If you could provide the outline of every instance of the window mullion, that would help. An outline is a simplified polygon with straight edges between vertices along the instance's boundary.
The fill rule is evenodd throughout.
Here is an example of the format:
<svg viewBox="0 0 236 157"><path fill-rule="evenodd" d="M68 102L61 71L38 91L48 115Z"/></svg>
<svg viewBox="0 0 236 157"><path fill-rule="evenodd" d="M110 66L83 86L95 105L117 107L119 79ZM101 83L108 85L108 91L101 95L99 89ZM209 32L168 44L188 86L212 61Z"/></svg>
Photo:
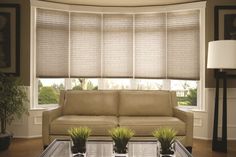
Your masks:
<svg viewBox="0 0 236 157"><path fill-rule="evenodd" d="M132 90L136 90L137 89L137 85L136 81L137 83L136 79L130 79L131 88Z"/></svg>
<svg viewBox="0 0 236 157"><path fill-rule="evenodd" d="M31 47L33 47L32 64L31 63L33 70L32 69L33 76L32 80L33 84L33 103L32 108L37 107L38 101L38 79L36 75L36 34L37 36L36 31L37 31L36 24L37 18L36 20L37 12L37 8L35 7L33 7L32 16L31 15L32 19L32 29L31 31L33 40L32 42L33 46Z"/></svg>
<svg viewBox="0 0 236 157"><path fill-rule="evenodd" d="M37 107L38 105L39 92L38 85L38 80L40 79L36 78L34 80L34 90L33 88L34 92L34 102L33 100L34 104L33 103L34 107Z"/></svg>
<svg viewBox="0 0 236 157"><path fill-rule="evenodd" d="M103 38L104 40L103 34L104 36L103 23L104 25L103 19L104 17L102 13L101 15L101 31L100 29L101 33L101 76L99 77L101 77L98 81L98 89L104 89L104 85L103 74L103 65L104 67L103 62L103 41L104 43Z"/></svg>
<svg viewBox="0 0 236 157"><path fill-rule="evenodd" d="M166 75L166 80L168 77L168 31L167 33L168 27L168 22L167 11L165 14L165 38L166 38L165 42L166 48L165 46L166 50L165 48L166 52L166 62L165 67L166 65L165 69Z"/></svg>
<svg viewBox="0 0 236 157"><path fill-rule="evenodd" d="M130 79L131 89L134 90L136 89L136 85L135 74L135 14L133 14L132 18L133 16L133 27L132 25L133 31L133 50L132 48L133 52L133 77L134 78Z"/></svg>
<svg viewBox="0 0 236 157"><path fill-rule="evenodd" d="M64 79L65 89L68 90L72 89L72 79L70 78L66 78Z"/></svg>
<svg viewBox="0 0 236 157"><path fill-rule="evenodd" d="M171 80L167 79L164 79L163 82L163 90L171 90Z"/></svg>
<svg viewBox="0 0 236 157"><path fill-rule="evenodd" d="M71 75L70 70L71 69L70 67L70 63L71 59L70 61L71 48L71 44L70 40L71 36L71 12L69 12L69 23L68 38L68 77L70 78Z"/></svg>
<svg viewBox="0 0 236 157"><path fill-rule="evenodd" d="M133 56L133 80L135 77L135 14L133 14L132 18L133 16L133 28L132 26L133 30L133 38L132 36L133 40L133 44L132 42L133 46L132 44Z"/></svg>

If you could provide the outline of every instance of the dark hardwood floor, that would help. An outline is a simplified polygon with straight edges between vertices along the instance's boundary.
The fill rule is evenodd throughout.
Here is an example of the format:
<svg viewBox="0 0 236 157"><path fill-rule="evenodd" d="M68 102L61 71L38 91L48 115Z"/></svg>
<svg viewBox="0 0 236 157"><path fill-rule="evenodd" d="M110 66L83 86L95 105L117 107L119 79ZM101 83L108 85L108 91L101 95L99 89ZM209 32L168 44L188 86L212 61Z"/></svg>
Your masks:
<svg viewBox="0 0 236 157"><path fill-rule="evenodd" d="M42 146L42 142L41 138L36 138L38 139L14 139L9 149L9 150L1 152L0 153L0 157L38 157L41 153L43 150ZM194 140L193 151L193 156L196 157L236 157L236 141L229 141L228 144L228 153L226 153L212 152L211 147L211 141L199 140Z"/></svg>
<svg viewBox="0 0 236 157"><path fill-rule="evenodd" d="M216 152L211 150L211 141L201 140L196 140L195 138L193 146L193 156L196 157L236 157L236 141L228 141L228 152L226 153Z"/></svg>
<svg viewBox="0 0 236 157"><path fill-rule="evenodd" d="M43 150L42 143L42 139L40 138L36 138L32 139L13 139L13 141L10 146L8 150L6 151L0 152L0 157L38 157L41 153Z"/></svg>

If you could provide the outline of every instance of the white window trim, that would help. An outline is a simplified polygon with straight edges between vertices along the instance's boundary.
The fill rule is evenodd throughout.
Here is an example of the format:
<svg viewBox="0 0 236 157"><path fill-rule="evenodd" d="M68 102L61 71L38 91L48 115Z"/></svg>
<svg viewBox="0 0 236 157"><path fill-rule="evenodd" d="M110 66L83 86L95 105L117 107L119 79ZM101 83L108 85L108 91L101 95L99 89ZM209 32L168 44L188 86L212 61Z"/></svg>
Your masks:
<svg viewBox="0 0 236 157"><path fill-rule="evenodd" d="M197 99L198 105L196 106L183 106L183 108L187 108L195 110L205 111L205 12L206 2L199 2L183 4L175 5L163 6L141 7L102 7L80 6L62 4L58 4L49 2L45 2L36 0L31 0L31 60L30 58L31 65L31 99L30 97L31 105L31 109L45 108L49 108L54 107L59 105L56 104L38 105L38 101L35 96L38 95L38 80L36 77L36 8L40 8L56 10L62 10L72 12L91 12L103 14L104 13L115 13L130 14L147 13L156 12L154 13L163 12L168 12L182 10L187 10L200 9L200 79L198 89L198 101ZM164 85L163 90L170 90L170 80L164 80ZM71 83L70 79L65 79L65 89L71 89ZM98 81L98 89L104 89L104 84L101 78ZM136 89L136 83L135 79L131 79L131 89Z"/></svg>
<svg viewBox="0 0 236 157"><path fill-rule="evenodd" d="M147 13L159 13L175 11L182 10L189 10L205 8L206 4L206 2L197 2L182 4L171 5L161 6L156 6L136 7L102 7L88 6L76 5L62 4L37 0L31 0L31 6L40 8L56 10L63 11L75 12L92 13L96 13L100 14L102 13L106 13L113 14L111 13L118 14L116 13L129 14L137 14L141 13L142 14L146 12Z"/></svg>
<svg viewBox="0 0 236 157"><path fill-rule="evenodd" d="M36 11L35 13L36 7L31 7L31 42L30 40L31 44L30 50L31 50L30 60L31 70L30 68L31 74L31 79L30 77L31 83L30 82L31 86L32 86L31 91L32 94L30 102L31 109L38 108L36 104L38 104L38 99L35 98L36 93L38 86L36 79Z"/></svg>

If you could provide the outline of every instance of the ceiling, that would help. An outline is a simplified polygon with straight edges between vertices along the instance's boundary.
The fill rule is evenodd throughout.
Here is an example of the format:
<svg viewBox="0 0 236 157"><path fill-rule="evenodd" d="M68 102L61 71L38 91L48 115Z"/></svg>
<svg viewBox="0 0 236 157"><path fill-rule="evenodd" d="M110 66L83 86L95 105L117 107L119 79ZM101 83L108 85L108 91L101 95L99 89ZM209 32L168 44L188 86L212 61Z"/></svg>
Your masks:
<svg viewBox="0 0 236 157"><path fill-rule="evenodd" d="M168 5L173 4L186 3L200 1L204 1L202 0L40 0L43 1L53 2L67 4L80 5L97 6L116 6L116 7L120 6L124 7L125 6L146 6L163 5Z"/></svg>

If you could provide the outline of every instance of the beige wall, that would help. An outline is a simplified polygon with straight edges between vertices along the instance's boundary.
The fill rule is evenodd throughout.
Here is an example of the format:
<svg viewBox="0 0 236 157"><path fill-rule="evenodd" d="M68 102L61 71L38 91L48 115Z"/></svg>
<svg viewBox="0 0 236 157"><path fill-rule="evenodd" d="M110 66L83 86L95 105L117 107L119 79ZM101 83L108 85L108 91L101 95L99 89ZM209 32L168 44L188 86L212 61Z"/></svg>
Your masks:
<svg viewBox="0 0 236 157"><path fill-rule="evenodd" d="M20 27L20 77L23 82L24 85L30 85L30 0L0 0L0 4L3 3L15 3L20 4L20 16L21 20Z"/></svg>
<svg viewBox="0 0 236 157"><path fill-rule="evenodd" d="M236 6L236 0L207 0L206 15L206 50L206 62L207 60L207 56L208 42L214 40L214 7L218 5L232 5ZM214 71L212 70L207 70L206 68L206 78L205 83L207 88L210 88L215 87ZM236 81L229 81L229 83L228 87L236 87Z"/></svg>

